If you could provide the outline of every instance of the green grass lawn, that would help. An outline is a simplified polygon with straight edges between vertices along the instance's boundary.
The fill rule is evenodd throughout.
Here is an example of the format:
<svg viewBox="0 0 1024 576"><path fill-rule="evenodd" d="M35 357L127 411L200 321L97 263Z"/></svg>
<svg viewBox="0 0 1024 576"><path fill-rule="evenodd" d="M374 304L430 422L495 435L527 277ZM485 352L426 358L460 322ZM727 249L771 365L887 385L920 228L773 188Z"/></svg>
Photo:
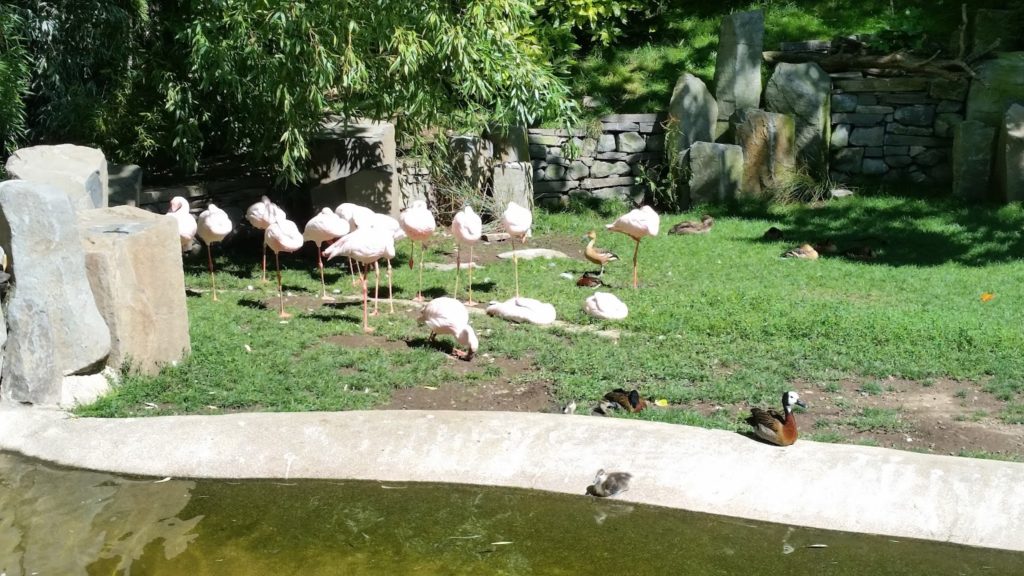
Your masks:
<svg viewBox="0 0 1024 576"><path fill-rule="evenodd" d="M623 258L609 266L605 279L631 310L627 320L609 324L623 331L617 342L588 332L507 324L491 317L473 316L483 356L532 359L536 369L511 376L523 382L548 382L560 401L594 402L613 387L633 388L675 404L752 402L776 405L779 394L797 382L826 389L845 377L866 378L870 383L887 376L919 380L944 377L982 382L990 392L1011 403L1006 421L1020 421L1021 393L1024 389L1024 261L1024 211L1019 207L970 207L943 200L881 196L848 198L819 205L711 207L717 223L710 234L696 237L661 235L641 242L639 291L630 286L632 241L625 236L602 233L598 240ZM152 378L128 373L112 394L77 411L82 415L111 417L165 414L364 409L385 403L394 388L487 380L501 372L479 355L477 371L456 370L442 351L424 344L428 332L407 312L370 319L380 336L412 345L351 348L332 342L331 337L361 332L361 307L347 303L307 311L292 307L293 320L279 323L274 290L259 283L255 259L220 257L217 284L225 289L219 303L205 295L189 297L192 356ZM522 293L554 304L562 321L578 325L606 325L583 314L581 304L590 291L559 275L593 268L583 261L520 261ZM605 211L537 212L532 247L544 247L547 238L579 237L609 221L622 207L604 206ZM873 261L855 261L836 256L814 261L783 260L779 255L794 244L832 239L840 248L863 237L881 245L881 252ZM315 296L319 280L311 250L283 258L286 291ZM491 263L475 274L478 301L512 297L512 263ZM738 414L723 412L711 417L683 409L645 412L639 417L732 429L742 427ZM395 266L396 298L415 296L415 274L406 267L409 245L403 242ZM425 271L424 287L432 297L452 289L453 272ZM209 287L204 258L188 259L186 285L200 290ZM897 426L896 412L863 414L857 426ZM451 240L436 240L427 260L450 261ZM347 294L355 294L346 272L333 266L328 277ZM786 241L762 242L761 234L773 224L787 232ZM700 212L662 216L662 230ZM996 295L983 303L983 292Z"/></svg>

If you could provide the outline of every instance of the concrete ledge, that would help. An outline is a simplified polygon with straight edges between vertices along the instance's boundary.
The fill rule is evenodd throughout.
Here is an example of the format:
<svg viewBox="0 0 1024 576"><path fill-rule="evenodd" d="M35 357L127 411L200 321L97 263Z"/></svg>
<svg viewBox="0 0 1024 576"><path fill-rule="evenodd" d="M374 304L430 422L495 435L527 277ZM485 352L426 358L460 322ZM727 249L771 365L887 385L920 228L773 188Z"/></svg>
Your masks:
<svg viewBox="0 0 1024 576"><path fill-rule="evenodd" d="M64 465L126 474L205 478L321 478L448 482L518 487L582 495L598 468L631 472L635 476L630 490L617 498L627 501L804 526L918 538L1024 552L1024 464L929 455L877 448L801 441L788 448L772 447L730 432L622 419L528 413L388 411L325 413L251 413L230 415L108 419L75 418L58 411L9 407L0 410L0 448Z"/></svg>

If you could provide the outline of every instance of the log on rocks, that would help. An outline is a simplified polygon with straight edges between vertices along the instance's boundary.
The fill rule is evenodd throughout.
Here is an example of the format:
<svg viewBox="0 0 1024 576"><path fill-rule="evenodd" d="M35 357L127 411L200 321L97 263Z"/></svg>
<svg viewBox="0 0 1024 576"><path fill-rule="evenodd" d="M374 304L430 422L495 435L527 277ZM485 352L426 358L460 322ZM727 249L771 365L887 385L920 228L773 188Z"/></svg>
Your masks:
<svg viewBox="0 0 1024 576"><path fill-rule="evenodd" d="M764 61L770 64L781 63L799 63L816 62L828 73L856 70L884 70L935 76L943 78L957 79L965 76L974 77L974 72L967 63L961 60L951 60L931 58L924 59L901 52L883 55L843 54L826 54L815 52L794 52L766 51L762 53Z"/></svg>

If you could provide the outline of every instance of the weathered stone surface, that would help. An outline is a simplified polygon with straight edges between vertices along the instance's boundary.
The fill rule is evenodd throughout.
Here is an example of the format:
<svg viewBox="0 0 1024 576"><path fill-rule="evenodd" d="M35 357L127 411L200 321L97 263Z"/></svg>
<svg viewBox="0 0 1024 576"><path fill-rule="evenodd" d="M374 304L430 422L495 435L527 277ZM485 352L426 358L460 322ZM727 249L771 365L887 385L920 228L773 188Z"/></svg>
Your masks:
<svg viewBox="0 0 1024 576"><path fill-rule="evenodd" d="M948 145L948 140L927 136L920 136L896 134L886 134L884 144L887 145L899 145L916 146L935 147Z"/></svg>
<svg viewBox="0 0 1024 576"><path fill-rule="evenodd" d="M702 80L691 74L685 72L676 83L669 105L668 131L665 142L671 152L681 151L691 146L694 142L701 141L712 142L715 136L714 132L719 114L718 104Z"/></svg>
<svg viewBox="0 0 1024 576"><path fill-rule="evenodd" d="M922 166L933 166L947 161L949 156L947 149L941 148L929 148L929 149L915 156L915 163Z"/></svg>
<svg viewBox="0 0 1024 576"><path fill-rule="evenodd" d="M1013 102L1024 102L1024 51L1015 53L997 53L995 58L979 63L976 68L977 77L972 81L967 101L967 120L976 120L993 127L1002 126L1004 113Z"/></svg>
<svg viewBox="0 0 1024 576"><path fill-rule="evenodd" d="M606 115L599 120L603 123L611 124L628 123L654 123L659 122L662 118L661 114L653 113L638 113L634 114L618 114Z"/></svg>
<svg viewBox="0 0 1024 576"><path fill-rule="evenodd" d="M553 164L547 166L540 175L542 180L561 180L565 179L566 167Z"/></svg>
<svg viewBox="0 0 1024 576"><path fill-rule="evenodd" d="M547 154L548 146L541 144L529 144L529 153L531 158L544 158Z"/></svg>
<svg viewBox="0 0 1024 576"><path fill-rule="evenodd" d="M13 278L6 311L8 333L0 392L6 401L53 405L60 401L62 376L96 368L104 361L111 349L110 332L99 312L86 275L85 258L71 201L65 192L51 185L17 180L0 183L0 244L8 250Z"/></svg>
<svg viewBox="0 0 1024 576"><path fill-rule="evenodd" d="M933 98L941 100L946 100L958 102L962 102L967 96L969 86L969 82L965 79L947 79L937 78L932 80L928 93Z"/></svg>
<svg viewBox="0 0 1024 576"><path fill-rule="evenodd" d="M564 138L557 136L536 134L531 131L528 136L528 143L532 145L560 146L564 139Z"/></svg>
<svg viewBox="0 0 1024 576"><path fill-rule="evenodd" d="M892 106L912 104L923 104L932 103L934 99L925 92L908 92L904 93L882 93L876 98L878 103Z"/></svg>
<svg viewBox="0 0 1024 576"><path fill-rule="evenodd" d="M830 107L832 112L839 113L843 113L854 112L858 105L857 95L853 94L840 93L832 94Z"/></svg>
<svg viewBox="0 0 1024 576"><path fill-rule="evenodd" d="M879 99L878 95L869 93L857 93L847 95L855 98L857 103L857 107L861 107L874 106L879 104Z"/></svg>
<svg viewBox="0 0 1024 576"><path fill-rule="evenodd" d="M476 190L482 190L490 174L492 161L494 155L492 145L490 141L476 136L460 135L449 138L449 147L453 169L472 187ZM530 135L530 143L533 144L533 135Z"/></svg>
<svg viewBox="0 0 1024 576"><path fill-rule="evenodd" d="M589 190L585 192L581 189L570 192L570 197L583 197L601 199L599 200L611 199L630 200L636 203L642 202L644 198L645 194L643 187L637 186L619 186Z"/></svg>
<svg viewBox="0 0 1024 576"><path fill-rule="evenodd" d="M108 206L114 206L123 205L138 206L140 201L142 178L142 168L136 165L121 165L107 162L108 178Z"/></svg>
<svg viewBox="0 0 1024 576"><path fill-rule="evenodd" d="M652 134L647 137L646 142L646 151L651 152L660 152L665 150L665 136L664 132L659 134Z"/></svg>
<svg viewBox="0 0 1024 576"><path fill-rule="evenodd" d="M845 92L903 92L926 91L929 87L929 81L925 78L874 78L852 79L835 79L834 87Z"/></svg>
<svg viewBox="0 0 1024 576"><path fill-rule="evenodd" d="M727 120L738 110L758 107L760 103L761 87L761 67L764 32L764 12L758 10L731 14L722 18L719 34L718 50L714 77L715 97L718 104L718 119Z"/></svg>
<svg viewBox="0 0 1024 576"><path fill-rule="evenodd" d="M646 142L642 135L637 132L624 132L617 135L617 150L621 152L630 153L635 153L644 151L646 147Z"/></svg>
<svg viewBox="0 0 1024 576"><path fill-rule="evenodd" d="M905 155L901 156L885 156L884 161L888 166L896 168L909 166L914 161L911 157Z"/></svg>
<svg viewBox="0 0 1024 576"><path fill-rule="evenodd" d="M851 126L846 124L837 124L832 134L829 142L831 149L837 149L846 147L849 143L849 139L851 132Z"/></svg>
<svg viewBox="0 0 1024 576"><path fill-rule="evenodd" d="M683 173L687 175L683 191L689 204L709 202L722 202L735 199L741 196L744 166L743 151L740 146L727 144L697 142L689 149L678 156L678 162L682 163Z"/></svg>
<svg viewBox="0 0 1024 576"><path fill-rule="evenodd" d="M862 166L862 173L866 175L879 175L884 174L889 171L889 167L884 160L877 158L864 158Z"/></svg>
<svg viewBox="0 0 1024 576"><path fill-rule="evenodd" d="M795 123L792 116L753 109L743 109L736 112L730 120L731 130L735 136L736 144L743 148L744 168L744 177L743 190L745 194L759 195L785 172L795 169Z"/></svg>
<svg viewBox="0 0 1024 576"><path fill-rule="evenodd" d="M89 210L79 212L78 226L85 254L86 271L99 311L110 330L111 348L106 364L117 370L129 359L132 367L144 373L153 374L163 365L181 360L190 350L189 327L181 253L176 224L173 219L128 206Z"/></svg>
<svg viewBox="0 0 1024 576"><path fill-rule="evenodd" d="M1012 104L1005 114L1003 123L998 132L998 140L996 148L995 169L996 180L1003 199L1008 202L1024 200L1024 106L1017 104Z"/></svg>
<svg viewBox="0 0 1024 576"><path fill-rule="evenodd" d="M907 126L894 122L890 122L886 124L886 131L893 134L913 135L918 136L930 136L934 134L934 127L911 126Z"/></svg>
<svg viewBox="0 0 1024 576"><path fill-rule="evenodd" d="M910 148L906 146L884 146L884 156L910 156Z"/></svg>
<svg viewBox="0 0 1024 576"><path fill-rule="evenodd" d="M103 152L97 149L69 144L41 145L19 149L7 159L6 169L10 178L48 184L58 188L70 198L72 207L77 210L108 206L109 190L107 164Z"/></svg>
<svg viewBox="0 0 1024 576"><path fill-rule="evenodd" d="M941 114L944 113L960 113L963 109L963 101L943 100L938 103L936 109L937 113Z"/></svg>
<svg viewBox="0 0 1024 576"><path fill-rule="evenodd" d="M540 181L534 182L534 190L535 194L544 194L556 192L565 192L579 187L579 182L574 180L563 180L561 181Z"/></svg>
<svg viewBox="0 0 1024 576"><path fill-rule="evenodd" d="M597 145L597 140L593 138L581 138L575 137L571 139L571 145L576 149L578 156L592 156L596 153Z"/></svg>
<svg viewBox="0 0 1024 576"><path fill-rule="evenodd" d="M570 180L579 180L590 175L590 167L581 161L573 161L570 165L566 174L566 178Z"/></svg>
<svg viewBox="0 0 1024 576"><path fill-rule="evenodd" d="M616 150L616 142L614 134L603 134L598 138L598 143L596 148L596 152L608 152Z"/></svg>
<svg viewBox="0 0 1024 576"><path fill-rule="evenodd" d="M344 202L356 203L367 207L377 212L397 217L402 209L402 191L397 173L389 165L376 168L368 168L330 182L317 185L310 190L312 206L335 206Z"/></svg>
<svg viewBox="0 0 1024 576"><path fill-rule="evenodd" d="M895 108L891 106L877 105L864 105L855 107L854 112L860 114L880 114L884 115L895 112Z"/></svg>
<svg viewBox="0 0 1024 576"><path fill-rule="evenodd" d="M875 127L859 127L855 128L850 136L849 141L851 145L862 146L882 146L885 133L885 126L877 126Z"/></svg>
<svg viewBox="0 0 1024 576"><path fill-rule="evenodd" d="M836 113L831 115L831 121L834 123L844 123L856 126L874 126L884 121L886 115L882 114L869 114L847 113Z"/></svg>
<svg viewBox="0 0 1024 576"><path fill-rule="evenodd" d="M836 152L833 156L831 166L834 170L851 173L859 173L864 156L864 148L844 148Z"/></svg>
<svg viewBox="0 0 1024 576"><path fill-rule="evenodd" d="M493 195L498 213L503 213L509 202L513 201L523 207L532 208L534 190L532 166L529 162L511 162L496 165L493 169Z"/></svg>
<svg viewBox="0 0 1024 576"><path fill-rule="evenodd" d="M621 176L619 177L597 178L591 178L585 179L580 182L580 187L584 189L594 189L621 186L630 186L634 184L635 180L633 176Z"/></svg>
<svg viewBox="0 0 1024 576"><path fill-rule="evenodd" d="M766 89L766 110L792 115L795 121L795 133L797 166L807 168L811 174L824 177L828 169L828 146L830 135L830 102L831 80L817 63L794 64L782 63L776 66Z"/></svg>
<svg viewBox="0 0 1024 576"><path fill-rule="evenodd" d="M865 158L880 158L884 156L884 147L880 146L869 146L863 148Z"/></svg>
<svg viewBox="0 0 1024 576"><path fill-rule="evenodd" d="M628 163L620 161L614 162L595 161L590 168L590 175L594 178L603 178L616 175L622 175L630 173L630 168Z"/></svg>
<svg viewBox="0 0 1024 576"><path fill-rule="evenodd" d="M349 119L331 115L322 121L318 132L309 139L310 158L308 179L314 184L325 184L354 174L362 170L384 166L394 167L396 163L397 151L394 125L390 123L359 119Z"/></svg>
<svg viewBox="0 0 1024 576"><path fill-rule="evenodd" d="M897 108L894 113L895 120L903 124L913 126L929 126L933 124L935 113L935 107L932 105L910 105Z"/></svg>
<svg viewBox="0 0 1024 576"><path fill-rule="evenodd" d="M963 115L956 113L941 113L936 116L934 127L934 131L937 136L944 137L951 137L955 126L964 120Z"/></svg>
<svg viewBox="0 0 1024 576"><path fill-rule="evenodd" d="M526 128L521 126L494 126L489 129L487 135L492 145L494 158L501 162L530 161L530 145L528 141Z"/></svg>
<svg viewBox="0 0 1024 576"><path fill-rule="evenodd" d="M957 125L953 130L952 170L953 178L953 195L972 200L985 200L995 196L989 192L993 168L993 155L996 138L996 129L977 121L968 120Z"/></svg>

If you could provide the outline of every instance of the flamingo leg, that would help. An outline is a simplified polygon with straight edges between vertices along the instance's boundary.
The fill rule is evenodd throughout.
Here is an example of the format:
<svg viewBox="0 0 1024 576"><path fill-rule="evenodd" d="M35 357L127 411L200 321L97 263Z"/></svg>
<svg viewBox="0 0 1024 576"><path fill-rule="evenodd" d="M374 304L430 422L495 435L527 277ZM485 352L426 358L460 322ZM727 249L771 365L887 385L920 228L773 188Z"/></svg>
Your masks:
<svg viewBox="0 0 1024 576"><path fill-rule="evenodd" d="M517 253L515 247L515 242L513 236L511 239L513 250L514 271L515 279L515 297L518 302L519 299L519 289L518 266L518 262Z"/></svg>
<svg viewBox="0 0 1024 576"><path fill-rule="evenodd" d="M363 318L364 322L363 329L364 333L370 333L375 330L369 326L368 321L368 271L362 266L359 273L362 288L363 304Z"/></svg>
<svg viewBox="0 0 1024 576"><path fill-rule="evenodd" d="M468 280L469 288L469 299L466 305L473 306L477 303L473 301L472 294L472 289L473 255L473 246L471 243L470 248L470 256L468 268L469 282Z"/></svg>
<svg viewBox="0 0 1024 576"><path fill-rule="evenodd" d="M352 275L352 286L355 286L359 284L359 280L357 280L356 275L356 267L359 265L354 265L352 259L348 258L349 269Z"/></svg>
<svg viewBox="0 0 1024 576"><path fill-rule="evenodd" d="M379 284L380 276L379 265L379 261L374 262L375 274L375 294L374 311L369 315L373 316L377 316L379 313L378 309L379 295Z"/></svg>
<svg viewBox="0 0 1024 576"><path fill-rule="evenodd" d="M461 273L461 245L457 244L456 248L457 252L457 270L455 283L455 287L453 295L456 299L458 298L459 284L460 277Z"/></svg>
<svg viewBox="0 0 1024 576"><path fill-rule="evenodd" d="M213 263L212 258L212 249L210 244L207 244L208 252L208 261L209 269L211 277L212 289L212 301L218 301L216 286Z"/></svg>
<svg viewBox="0 0 1024 576"><path fill-rule="evenodd" d="M635 247L633 261L633 283L634 289L638 289L638 252L640 243L640 239L635 239Z"/></svg>
<svg viewBox="0 0 1024 576"><path fill-rule="evenodd" d="M267 248L265 240L262 249L262 275L261 282L267 282L267 277L266 273L267 267L266 248Z"/></svg>
<svg viewBox="0 0 1024 576"><path fill-rule="evenodd" d="M418 302L423 301L422 289L423 277L423 256L425 249L426 243L422 243L420 253L419 271L418 286L418 290L417 295L415 299Z"/></svg>
<svg viewBox="0 0 1024 576"><path fill-rule="evenodd" d="M322 293L321 300L326 301L334 301L335 299L327 294L326 289L325 279L324 272L324 267L321 250L322 245L317 244L318 265L320 273L322 285Z"/></svg>
<svg viewBox="0 0 1024 576"><path fill-rule="evenodd" d="M387 261L387 269L388 291L388 295L389 313L393 314L394 312L393 302L392 279L392 268L391 261L389 258Z"/></svg>
<svg viewBox="0 0 1024 576"><path fill-rule="evenodd" d="M279 318L283 319L287 319L293 316L285 311L283 301L283 288L279 260L279 253L275 251L275 263L277 271L277 276L279 291L279 295L280 309Z"/></svg>

